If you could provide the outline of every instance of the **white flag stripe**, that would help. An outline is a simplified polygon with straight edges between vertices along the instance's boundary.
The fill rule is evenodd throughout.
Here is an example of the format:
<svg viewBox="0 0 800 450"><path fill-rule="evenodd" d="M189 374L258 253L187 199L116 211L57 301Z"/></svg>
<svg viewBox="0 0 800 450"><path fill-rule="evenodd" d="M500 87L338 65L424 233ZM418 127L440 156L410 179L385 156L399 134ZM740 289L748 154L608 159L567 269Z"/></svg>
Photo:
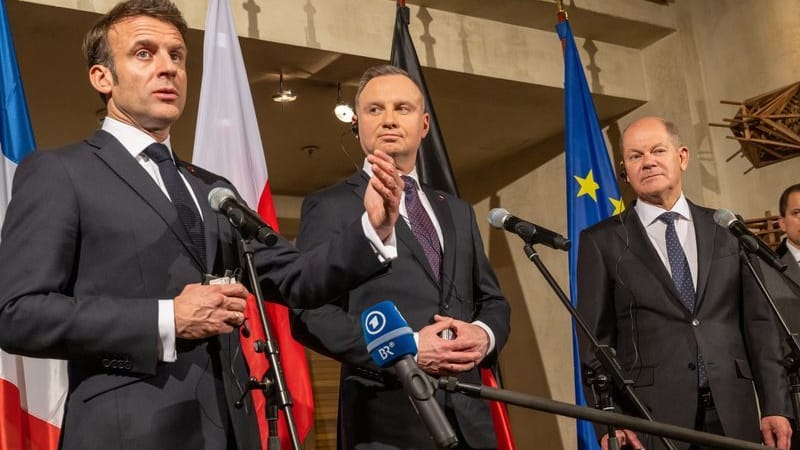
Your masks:
<svg viewBox="0 0 800 450"><path fill-rule="evenodd" d="M204 61L216 61L212 66L204 64L197 122L194 146L193 162L201 167L209 169L225 177L233 184L250 207L256 210L268 176L260 134L245 68L232 16L222 9L224 5L218 0L212 0L209 4L209 10L206 23L206 36L215 36L214 45L208 45L208 38L204 47ZM218 95L227 91L230 95Z"/></svg>
<svg viewBox="0 0 800 450"><path fill-rule="evenodd" d="M1 227L4 219L6 207L10 201L12 184L13 178L13 174L17 166L14 162L8 159L4 156L0 156L2 168L0 168L0 225ZM2 144L0 144L0 155L2 155Z"/></svg>

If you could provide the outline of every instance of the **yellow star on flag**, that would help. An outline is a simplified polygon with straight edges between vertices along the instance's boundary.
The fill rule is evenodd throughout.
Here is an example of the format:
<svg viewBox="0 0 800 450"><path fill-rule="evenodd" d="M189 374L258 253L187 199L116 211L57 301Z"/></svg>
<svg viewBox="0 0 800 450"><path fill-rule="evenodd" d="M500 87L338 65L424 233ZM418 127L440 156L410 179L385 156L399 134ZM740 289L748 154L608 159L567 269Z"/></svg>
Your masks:
<svg viewBox="0 0 800 450"><path fill-rule="evenodd" d="M580 188L579 192L577 193L577 197L580 197L584 195L589 195L595 202L597 201L596 192L600 187L594 180L592 170L589 170L588 174L583 178L577 176L573 176L579 184Z"/></svg>
<svg viewBox="0 0 800 450"><path fill-rule="evenodd" d="M611 197L609 197L609 201L610 201L614 208L612 215L616 215L621 213L625 210L625 206L624 203L621 198L620 196L620 199L615 199Z"/></svg>

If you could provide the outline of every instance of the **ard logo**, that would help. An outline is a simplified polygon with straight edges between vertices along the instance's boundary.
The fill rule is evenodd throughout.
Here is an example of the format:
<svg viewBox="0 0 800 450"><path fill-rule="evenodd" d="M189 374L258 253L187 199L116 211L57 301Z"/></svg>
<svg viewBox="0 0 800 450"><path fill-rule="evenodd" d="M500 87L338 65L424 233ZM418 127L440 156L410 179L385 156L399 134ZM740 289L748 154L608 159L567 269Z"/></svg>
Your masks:
<svg viewBox="0 0 800 450"><path fill-rule="evenodd" d="M378 311L372 311L365 317L364 322L364 327L368 334L375 335L381 332L385 328L386 322L386 317L382 312Z"/></svg>

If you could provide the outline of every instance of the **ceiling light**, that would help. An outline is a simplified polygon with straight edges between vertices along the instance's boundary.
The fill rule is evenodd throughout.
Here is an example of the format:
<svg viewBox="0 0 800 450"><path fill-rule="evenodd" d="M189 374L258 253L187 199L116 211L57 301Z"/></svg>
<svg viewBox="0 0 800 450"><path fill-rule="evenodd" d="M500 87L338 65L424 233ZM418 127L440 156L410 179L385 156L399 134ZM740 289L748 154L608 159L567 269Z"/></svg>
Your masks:
<svg viewBox="0 0 800 450"><path fill-rule="evenodd" d="M352 109L347 103L343 101L341 91L341 84L337 82L337 102L334 111L335 116L342 122L347 123L351 123L354 116L354 113Z"/></svg>
<svg viewBox="0 0 800 450"><path fill-rule="evenodd" d="M283 82L283 76L281 72L279 82L279 89L277 93L272 96L273 101L280 103L286 103L295 101L298 97L289 89L284 89Z"/></svg>

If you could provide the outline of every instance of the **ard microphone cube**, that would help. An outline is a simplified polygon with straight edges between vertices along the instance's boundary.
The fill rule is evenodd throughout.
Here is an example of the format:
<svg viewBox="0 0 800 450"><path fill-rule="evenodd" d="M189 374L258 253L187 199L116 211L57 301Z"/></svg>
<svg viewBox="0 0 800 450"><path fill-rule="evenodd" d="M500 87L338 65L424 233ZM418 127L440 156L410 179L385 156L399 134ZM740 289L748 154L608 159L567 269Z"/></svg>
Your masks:
<svg viewBox="0 0 800 450"><path fill-rule="evenodd" d="M363 332L367 346L367 350L371 355L374 362L380 367L388 367L404 356L416 354L417 349L412 330L391 300L385 300L363 311L361 318Z"/></svg>

